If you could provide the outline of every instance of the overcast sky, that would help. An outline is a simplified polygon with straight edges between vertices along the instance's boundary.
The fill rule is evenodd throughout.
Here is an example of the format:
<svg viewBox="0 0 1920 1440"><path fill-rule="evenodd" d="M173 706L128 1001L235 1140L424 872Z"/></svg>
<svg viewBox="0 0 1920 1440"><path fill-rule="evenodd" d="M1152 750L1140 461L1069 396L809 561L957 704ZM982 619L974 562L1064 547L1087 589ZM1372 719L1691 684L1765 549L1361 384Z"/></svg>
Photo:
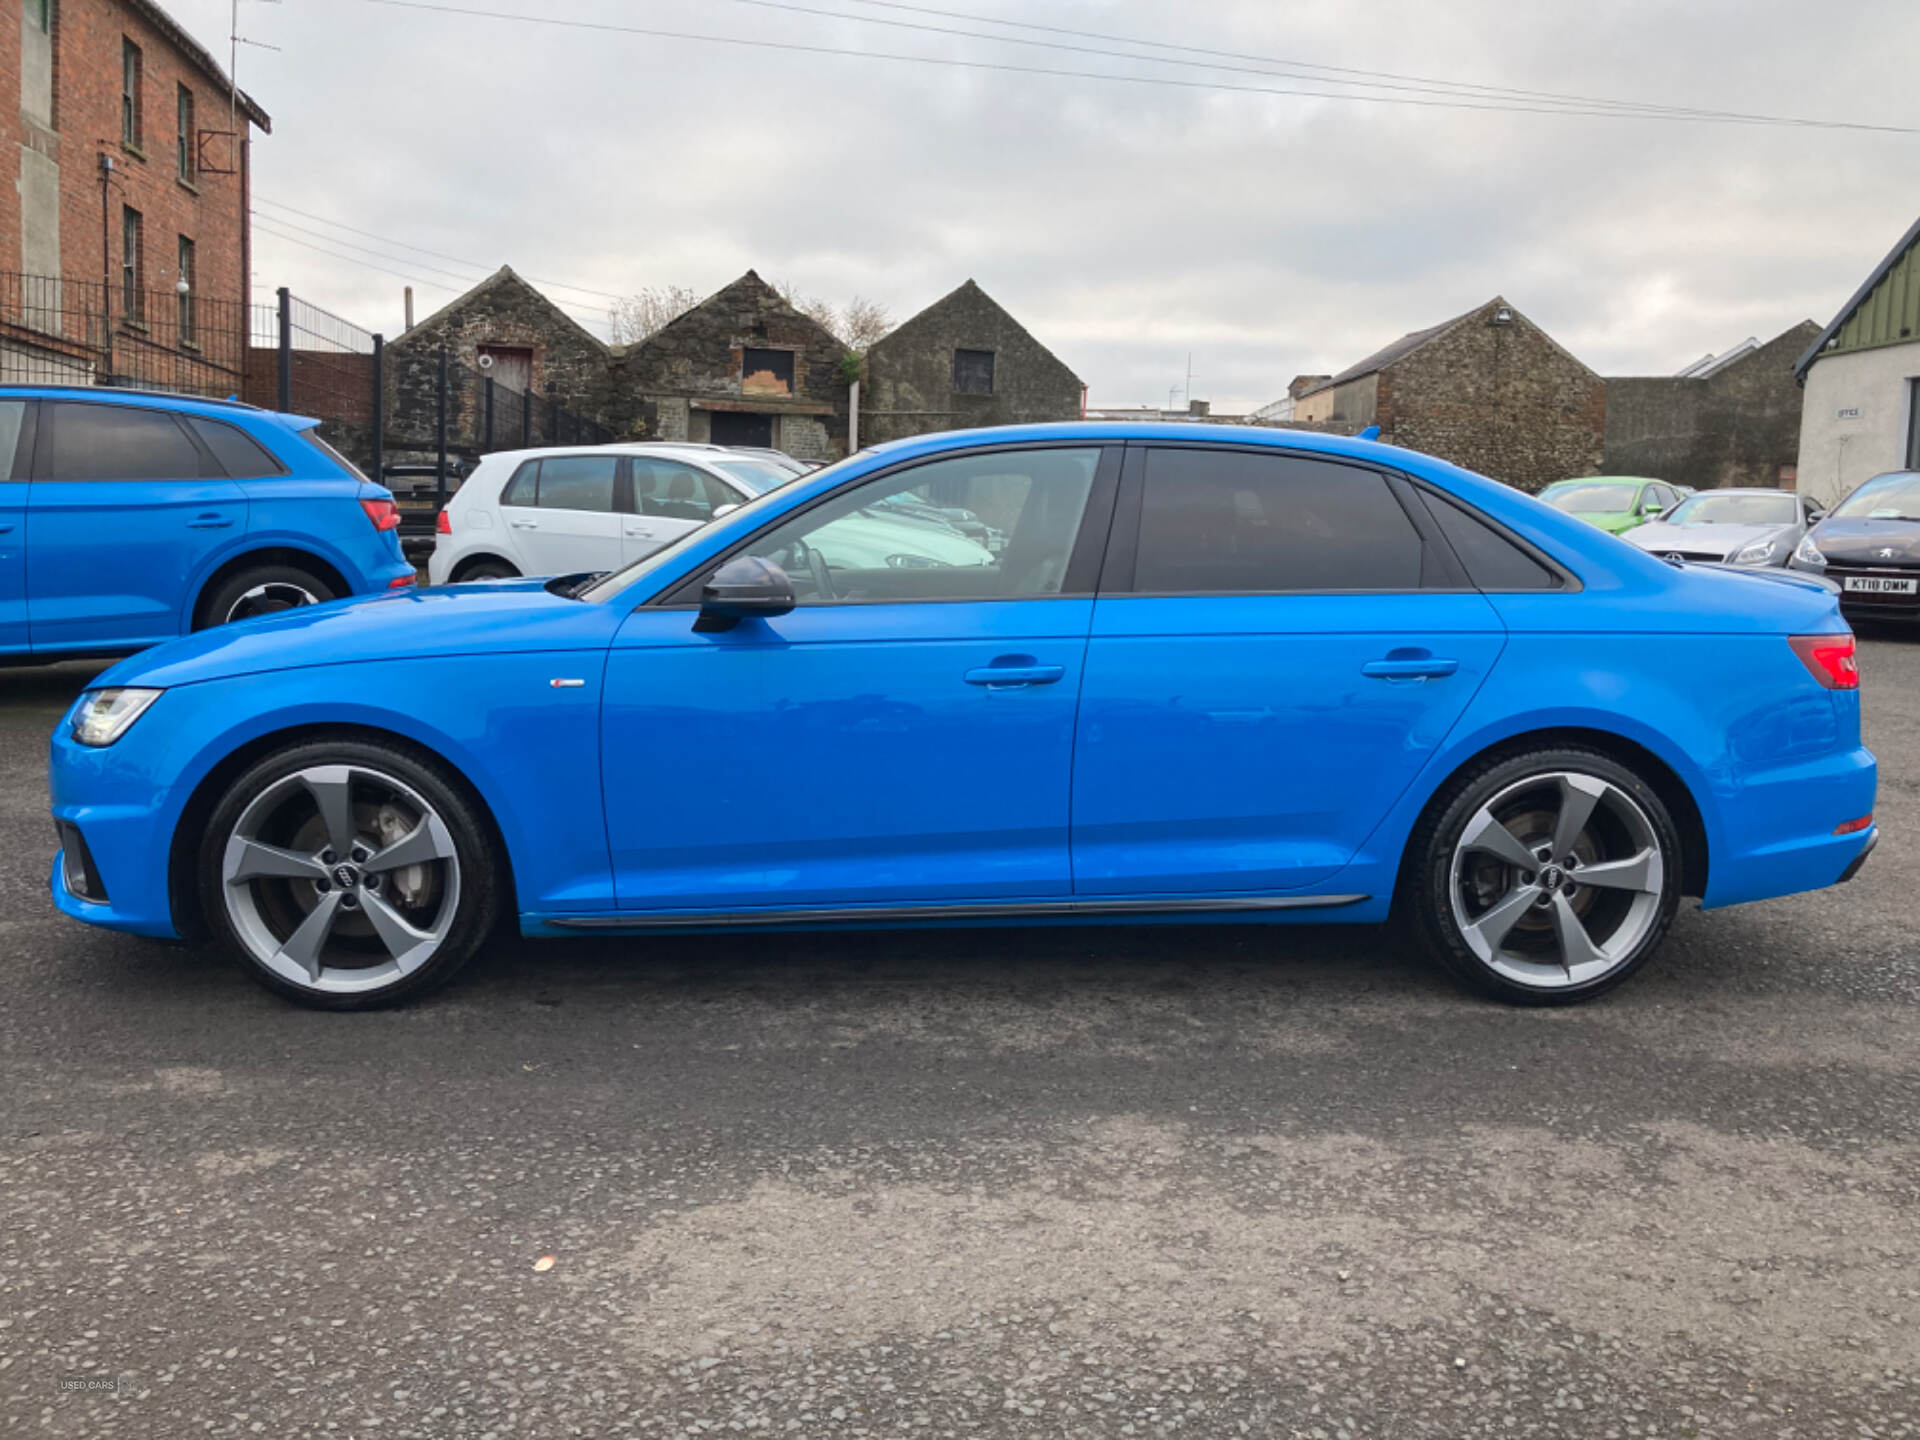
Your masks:
<svg viewBox="0 0 1920 1440"><path fill-rule="evenodd" d="M904 318L972 276L1090 384L1092 404L1166 403L1192 363L1193 395L1232 411L1272 401L1295 373L1337 370L1390 340L1502 294L1602 374L1666 374L1709 352L1833 313L1920 211L1920 135L1438 108L1208 89L1209 84L1308 89L1272 60L1622 101L1920 127L1920 6L1909 0L1610 0L1606 5L1535 0L912 0L979 19L953 20L855 0L793 0L816 15L739 0L438 0L451 6L865 52L851 57L424 12L369 0L241 0L242 45L239 78L275 121L254 152L257 293L281 284L372 329L399 330L401 285L412 279L422 316L504 261L547 290L603 335L607 294L671 284L709 293L747 269L837 302L863 294ZM982 31L993 17L1264 57L1213 70L937 34L873 23L882 19ZM1196 88L889 61L873 52L1199 82ZM210 48L226 56L230 0L162 0ZM1111 41L1007 28L999 34L1112 50Z"/></svg>

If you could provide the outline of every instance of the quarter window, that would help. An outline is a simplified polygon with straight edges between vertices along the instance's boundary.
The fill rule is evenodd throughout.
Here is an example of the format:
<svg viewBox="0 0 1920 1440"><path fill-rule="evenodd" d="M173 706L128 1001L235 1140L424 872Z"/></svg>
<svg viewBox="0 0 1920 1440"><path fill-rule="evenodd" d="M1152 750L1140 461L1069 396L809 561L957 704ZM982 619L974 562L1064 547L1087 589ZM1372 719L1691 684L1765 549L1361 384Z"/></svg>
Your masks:
<svg viewBox="0 0 1920 1440"><path fill-rule="evenodd" d="M1097 448L993 452L952 458L874 479L805 512L757 539L746 553L770 559L788 572L801 604L859 601L985 600L1046 597L1061 594L1101 454Z"/></svg>
<svg viewBox="0 0 1920 1440"><path fill-rule="evenodd" d="M189 415L183 417L196 436L205 444L231 479L269 478L286 473L285 467L252 438L236 427L222 422Z"/></svg>
<svg viewBox="0 0 1920 1440"><path fill-rule="evenodd" d="M154 409L65 402L48 407L53 413L51 458L42 478L59 481L94 481L200 479L201 456L170 412Z"/></svg>
<svg viewBox="0 0 1920 1440"><path fill-rule="evenodd" d="M0 482L8 481L25 468L16 466L16 454L24 422L26 407L25 401L0 401Z"/></svg>
<svg viewBox="0 0 1920 1440"><path fill-rule="evenodd" d="M1146 593L1261 593L1299 591L1394 591L1420 588L1427 561L1424 542L1384 477L1376 472L1291 456L1267 456L1227 450L1158 449L1148 457L1133 589Z"/></svg>
<svg viewBox="0 0 1920 1440"><path fill-rule="evenodd" d="M1451 545L1475 586L1484 591L1507 592L1558 589L1562 583L1559 576L1485 521L1452 501L1430 495L1427 504L1447 542Z"/></svg>

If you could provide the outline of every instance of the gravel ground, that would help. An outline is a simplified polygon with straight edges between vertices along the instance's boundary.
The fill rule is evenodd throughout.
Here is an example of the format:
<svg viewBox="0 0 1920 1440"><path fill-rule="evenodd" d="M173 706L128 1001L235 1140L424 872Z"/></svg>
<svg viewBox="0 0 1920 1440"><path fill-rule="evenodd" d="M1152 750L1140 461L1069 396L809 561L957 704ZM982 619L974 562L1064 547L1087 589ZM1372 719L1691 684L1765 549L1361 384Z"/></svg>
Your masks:
<svg viewBox="0 0 1920 1440"><path fill-rule="evenodd" d="M216 956L88 931L48 903L43 739L86 669L0 673L0 1433L106 1436L1535 1436L1891 1436L1920 1434L1920 1056L1916 1056L1920 640L1891 635L1864 647L1869 738L1882 759L1881 850L1847 888L1711 914L1686 911L1659 961L1616 996L1571 1012L1513 1012L1467 998L1372 931L1172 926L500 945L446 993L399 1013L334 1017L285 1007Z"/></svg>

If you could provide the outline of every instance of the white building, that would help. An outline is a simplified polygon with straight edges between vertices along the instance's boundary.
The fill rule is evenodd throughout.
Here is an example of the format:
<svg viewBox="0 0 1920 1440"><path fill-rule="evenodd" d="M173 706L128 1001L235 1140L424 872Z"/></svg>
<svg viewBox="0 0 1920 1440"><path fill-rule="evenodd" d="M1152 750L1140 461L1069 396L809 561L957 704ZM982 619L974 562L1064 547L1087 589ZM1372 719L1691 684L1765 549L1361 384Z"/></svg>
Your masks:
<svg viewBox="0 0 1920 1440"><path fill-rule="evenodd" d="M1804 389L1797 487L1829 506L1875 475L1903 469L1920 470L1920 222L1914 224L1800 359L1795 372Z"/></svg>

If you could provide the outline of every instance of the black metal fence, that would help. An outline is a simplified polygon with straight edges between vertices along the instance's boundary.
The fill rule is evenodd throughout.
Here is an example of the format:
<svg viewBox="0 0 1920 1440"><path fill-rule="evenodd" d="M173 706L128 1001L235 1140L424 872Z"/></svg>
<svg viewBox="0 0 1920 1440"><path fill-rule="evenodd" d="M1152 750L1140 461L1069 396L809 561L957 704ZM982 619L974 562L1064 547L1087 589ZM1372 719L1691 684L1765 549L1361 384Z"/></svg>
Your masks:
<svg viewBox="0 0 1920 1440"><path fill-rule="evenodd" d="M412 522L426 525L479 456L499 450L608 443L616 437L606 426L566 408L555 395L505 385L444 349L423 352L417 341L407 346L408 376L389 375L384 338L280 288L271 305L212 300L188 290L152 291L94 280L0 272L0 383L121 386L212 397L238 397L265 408L314 417L327 441L401 494Z"/></svg>
<svg viewBox="0 0 1920 1440"><path fill-rule="evenodd" d="M0 272L0 383L110 385L219 397L237 396L244 390L248 355L247 307L237 301L213 300L189 290L154 291L96 280Z"/></svg>

